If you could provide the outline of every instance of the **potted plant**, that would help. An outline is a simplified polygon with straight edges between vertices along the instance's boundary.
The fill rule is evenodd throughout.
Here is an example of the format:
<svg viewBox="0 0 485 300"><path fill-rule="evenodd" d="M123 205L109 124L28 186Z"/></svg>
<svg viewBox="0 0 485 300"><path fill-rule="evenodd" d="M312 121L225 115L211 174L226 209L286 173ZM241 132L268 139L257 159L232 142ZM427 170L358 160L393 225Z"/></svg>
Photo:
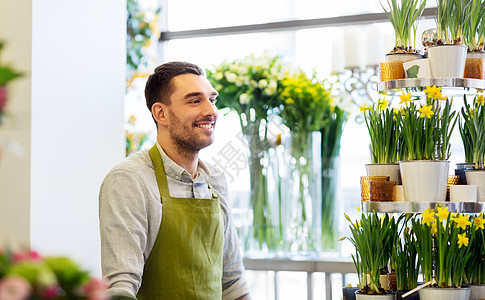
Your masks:
<svg viewBox="0 0 485 300"><path fill-rule="evenodd" d="M412 202L437 202L446 200L447 187L449 163L448 159L450 154L450 137L457 120L455 112L451 110L451 101L441 95L440 88L427 86L425 90L426 98L424 103L418 103L418 100L407 102L400 112L396 115L401 125L403 140L406 156L406 161L399 161L403 185L405 200Z"/></svg>
<svg viewBox="0 0 485 300"><path fill-rule="evenodd" d="M270 125L277 117L274 110L280 103L278 96L278 87L286 74L287 69L280 57L265 53L259 56L251 55L232 61L225 61L207 72L207 78L219 93L218 104L219 109L228 108L237 113L239 119L243 137L242 142L247 145L250 183L251 190L249 199L252 212L252 224L246 236L243 234L245 250L260 250L264 249L275 250L281 246L282 231L281 226L279 197L277 192L268 187L268 181L275 180L272 174L270 164L275 162L269 153L278 136L270 131Z"/></svg>
<svg viewBox="0 0 485 300"><path fill-rule="evenodd" d="M289 128L291 137L291 143L286 173L288 177L283 194L286 199L282 199L291 214L285 225L283 231L287 234L284 238L287 250L319 250L320 228L318 221L321 218L318 207L321 207L320 187L319 178L321 178L321 166L315 167L315 160L320 159L320 154L315 154L313 150L314 135L320 134L319 130L327 123L327 112L332 109L332 97L322 81L318 80L315 72L309 77L301 69L287 75L281 82L279 89L281 104L279 112L283 124Z"/></svg>
<svg viewBox="0 0 485 300"><path fill-rule="evenodd" d="M423 276L425 282L431 282L431 287L424 288L419 291L419 295L421 300L434 299L469 299L470 293L470 287L464 287L463 282L465 272L465 268L471 256L471 250L468 244L472 243L475 237L475 226L469 219L468 215L456 214L452 214L445 208L438 206L436 210L428 209L424 212L420 218L416 217L413 221L413 230L416 236L418 255Z"/></svg>
<svg viewBox="0 0 485 300"><path fill-rule="evenodd" d="M483 42L485 34L485 24L483 21L485 14L485 6L482 0L470 0L468 8L469 16L466 20L464 28L464 41L468 48L465 67L464 78L470 78L485 79L485 53L483 47Z"/></svg>
<svg viewBox="0 0 485 300"><path fill-rule="evenodd" d="M474 164L473 169L467 169L465 172L467 185L477 185L477 201L485 201L485 139L483 138L485 133L485 97L482 95L476 95L471 106L466 100L466 96L464 99L465 104L461 111L461 115L464 129L468 132L467 140L463 142L467 142L469 150L472 154Z"/></svg>
<svg viewBox="0 0 485 300"><path fill-rule="evenodd" d="M401 184L401 176L398 162L403 154L401 147L402 141L400 125L395 115L395 111L389 107L389 102L385 99L379 99L377 105L373 104L369 106L365 104L361 107L361 111L363 111L365 123L371 140L371 152L372 164L366 164L367 176L389 176L391 181L395 181L397 185Z"/></svg>
<svg viewBox="0 0 485 300"><path fill-rule="evenodd" d="M352 221L349 216L345 214L346 219L350 222L351 237L346 237L355 245L356 253L352 257L358 274L360 290L356 292L356 299L394 299L394 295L383 289L380 282L380 269L382 264L382 260L385 255L385 246L392 238L388 231L394 222L394 217L390 218L388 214L383 215L382 218L376 213L361 213L361 221Z"/></svg>
<svg viewBox="0 0 485 300"><path fill-rule="evenodd" d="M467 284L471 286L471 295L470 299L472 300L485 298L485 260L483 259L485 256L485 217L483 213L473 216L473 221L476 231L473 233L475 237L472 242L471 240L469 245L471 252L471 256L465 268L465 280Z"/></svg>
<svg viewBox="0 0 485 300"><path fill-rule="evenodd" d="M417 250L416 239L408 224L413 216L412 214L403 215L403 213L396 223L400 226L398 233L399 233L393 244L391 262L391 267L395 270L396 284L396 299L402 299L403 294L417 287L418 276L419 272L419 266L417 258ZM404 299L418 299L417 294L412 294Z"/></svg>
<svg viewBox="0 0 485 300"><path fill-rule="evenodd" d="M395 36L395 46L386 56L386 62L381 63L381 80L386 80L404 78L403 67L403 63L422 58L422 55L417 52L415 44L416 38L417 21L420 17L426 5L426 0L387 0L387 10L381 2L381 5L386 15L394 28Z"/></svg>
<svg viewBox="0 0 485 300"><path fill-rule="evenodd" d="M437 13L436 17L437 27L437 39L434 46L428 46L428 52L432 77L453 77L462 78L464 74L465 63L467 50L467 46L463 44L464 25L469 15L469 2L472 0L437 0Z"/></svg>

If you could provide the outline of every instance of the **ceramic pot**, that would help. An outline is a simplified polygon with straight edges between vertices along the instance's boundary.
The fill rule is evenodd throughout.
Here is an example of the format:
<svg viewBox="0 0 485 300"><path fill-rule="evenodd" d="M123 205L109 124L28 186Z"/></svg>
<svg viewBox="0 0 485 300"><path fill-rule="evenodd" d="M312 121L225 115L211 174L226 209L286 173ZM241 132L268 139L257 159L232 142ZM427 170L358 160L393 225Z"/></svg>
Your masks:
<svg viewBox="0 0 485 300"><path fill-rule="evenodd" d="M436 299L445 300L468 300L470 296L471 289L470 287L454 288L427 288L429 287L419 290L419 296L421 300L438 300Z"/></svg>
<svg viewBox="0 0 485 300"><path fill-rule="evenodd" d="M377 295L373 295L363 294L359 292L361 291L357 291L355 294L357 300L394 300L394 294Z"/></svg>
<svg viewBox="0 0 485 300"><path fill-rule="evenodd" d="M386 61L398 61L403 63L423 58L423 55L415 53L388 53L390 54L386 54Z"/></svg>
<svg viewBox="0 0 485 300"><path fill-rule="evenodd" d="M367 176L389 176L389 180L391 181L395 181L396 185L401 185L402 181L401 182L401 177L399 164L395 163L397 164L366 164L366 170Z"/></svg>
<svg viewBox="0 0 485 300"><path fill-rule="evenodd" d="M408 202L438 202L446 200L448 175L450 161L426 160L417 160L415 161L404 161L399 163L401 172L405 200Z"/></svg>
<svg viewBox="0 0 485 300"><path fill-rule="evenodd" d="M470 285L471 289L470 298L470 300L478 300L485 299L485 285Z"/></svg>
<svg viewBox="0 0 485 300"><path fill-rule="evenodd" d="M470 169L465 172L466 176L466 180L468 185L476 185L477 187L477 201L481 202L480 201L484 202L485 200L485 170L478 170Z"/></svg>
<svg viewBox="0 0 485 300"><path fill-rule="evenodd" d="M467 52L467 46L463 45L440 45L438 46L432 46L428 48L428 52L431 71L432 77L463 78L464 74L465 65Z"/></svg>
<svg viewBox="0 0 485 300"><path fill-rule="evenodd" d="M401 296L408 292L408 290L403 290L405 291L396 291L395 295L396 295L395 299L398 300L419 300L419 294L420 293L416 292L412 294L411 294L404 298Z"/></svg>
<svg viewBox="0 0 485 300"><path fill-rule="evenodd" d="M465 171L466 169L470 169L474 167L474 163L458 163L456 164L455 175L460 176L459 182L458 183L459 185L463 185L467 184L466 181Z"/></svg>
<svg viewBox="0 0 485 300"><path fill-rule="evenodd" d="M429 59L417 59L415 60L414 60L403 63L403 67L405 72L406 78L427 78L431 77L431 71L429 63Z"/></svg>

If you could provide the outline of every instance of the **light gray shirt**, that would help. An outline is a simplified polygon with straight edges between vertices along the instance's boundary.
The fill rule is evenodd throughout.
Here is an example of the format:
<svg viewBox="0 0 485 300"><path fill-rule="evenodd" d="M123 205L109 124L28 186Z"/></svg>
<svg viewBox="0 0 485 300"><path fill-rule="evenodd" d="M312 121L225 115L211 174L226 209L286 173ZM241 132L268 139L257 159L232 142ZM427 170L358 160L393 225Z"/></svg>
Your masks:
<svg viewBox="0 0 485 300"><path fill-rule="evenodd" d="M125 159L111 170L104 180L100 189L99 201L102 271L104 277L109 281L111 295L135 297L141 285L144 265L150 253L158 234L162 216L162 204L153 166L147 150L142 150ZM161 154L166 174L171 197L190 198L212 198L208 183L212 185L219 197L224 219L224 240L222 292L223 299L236 299L250 292L244 276L244 268L236 231L228 202L229 195L224 174L218 170L209 167L199 160L198 168L199 173L193 180L191 175L167 156L157 142L157 148Z"/></svg>

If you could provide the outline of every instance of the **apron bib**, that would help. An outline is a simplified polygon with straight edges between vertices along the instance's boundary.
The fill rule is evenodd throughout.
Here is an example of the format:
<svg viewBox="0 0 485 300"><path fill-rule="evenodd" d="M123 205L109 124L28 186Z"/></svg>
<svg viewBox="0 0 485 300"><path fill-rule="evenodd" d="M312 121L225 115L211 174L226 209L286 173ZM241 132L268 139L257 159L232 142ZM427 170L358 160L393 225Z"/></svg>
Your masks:
<svg viewBox="0 0 485 300"><path fill-rule="evenodd" d="M218 197L211 186L212 199L176 198L170 197L166 175L161 156L155 144L149 151L154 167L162 204L162 219L157 237L152 250L145 264L141 286L137 295L140 300L179 300L201 299L214 300L222 298L223 242L224 223Z"/></svg>

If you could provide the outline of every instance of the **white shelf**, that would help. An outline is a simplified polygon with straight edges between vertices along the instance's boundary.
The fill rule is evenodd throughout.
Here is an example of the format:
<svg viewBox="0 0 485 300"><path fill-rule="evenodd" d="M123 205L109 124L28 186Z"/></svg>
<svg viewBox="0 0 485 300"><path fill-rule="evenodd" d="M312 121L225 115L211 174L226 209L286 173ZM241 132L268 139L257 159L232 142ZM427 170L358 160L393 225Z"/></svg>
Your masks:
<svg viewBox="0 0 485 300"><path fill-rule="evenodd" d="M485 89L485 80L480 79L460 78L440 78L414 78L400 79L380 82L377 86L377 91L382 94L387 94L391 95L399 93L404 90L419 92L422 92L427 85L431 86L435 85L435 86L444 88L442 92L448 94L474 94L478 90Z"/></svg>

